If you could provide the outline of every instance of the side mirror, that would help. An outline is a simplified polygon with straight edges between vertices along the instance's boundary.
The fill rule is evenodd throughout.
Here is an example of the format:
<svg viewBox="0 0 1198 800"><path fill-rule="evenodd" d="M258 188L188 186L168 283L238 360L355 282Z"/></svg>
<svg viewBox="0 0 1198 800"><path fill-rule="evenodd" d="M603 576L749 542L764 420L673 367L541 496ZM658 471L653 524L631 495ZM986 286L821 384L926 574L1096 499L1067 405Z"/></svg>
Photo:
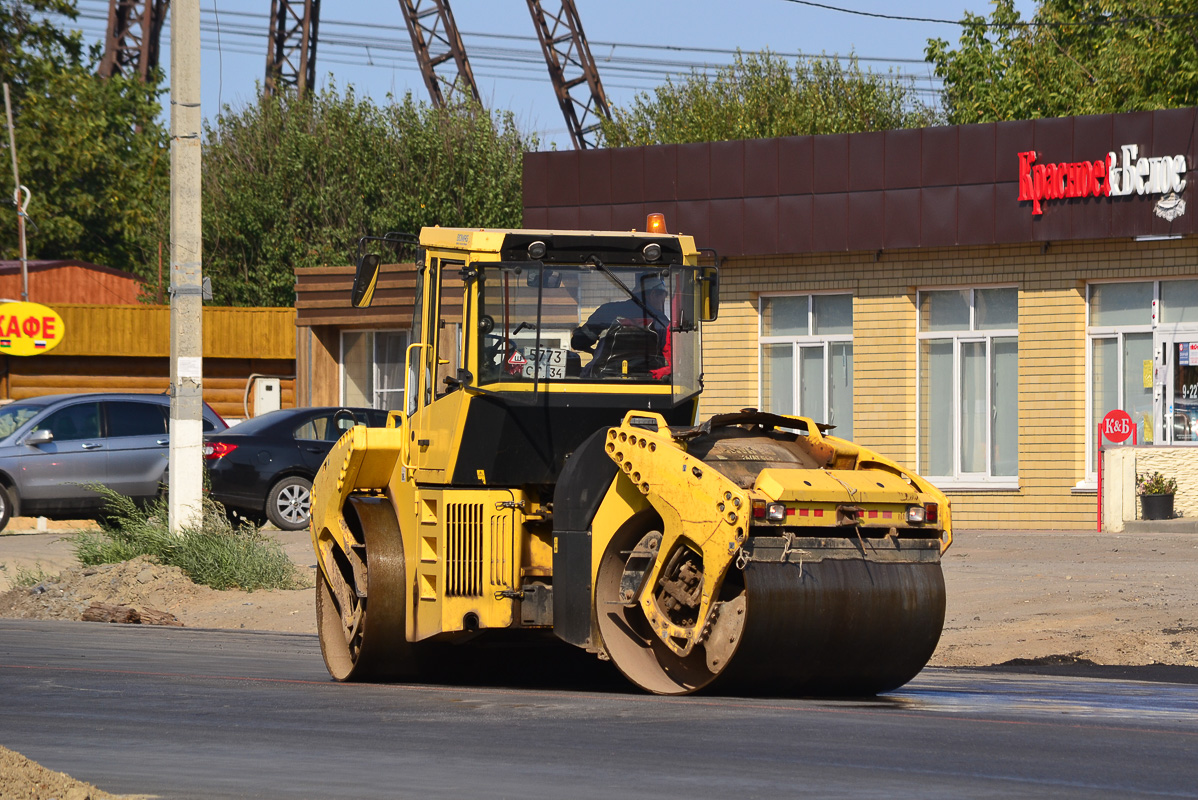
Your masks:
<svg viewBox="0 0 1198 800"><path fill-rule="evenodd" d="M52 432L48 429L39 429L28 435L23 443L33 446L52 442L54 439Z"/></svg>
<svg viewBox="0 0 1198 800"><path fill-rule="evenodd" d="M351 304L356 308L365 308L370 306L376 286L379 272L380 258L377 254L369 253L362 256L358 262L351 295Z"/></svg>
<svg viewBox="0 0 1198 800"><path fill-rule="evenodd" d="M719 276L717 267L701 267L697 278L700 292L699 303L699 320L705 322L713 321L718 317L719 297Z"/></svg>

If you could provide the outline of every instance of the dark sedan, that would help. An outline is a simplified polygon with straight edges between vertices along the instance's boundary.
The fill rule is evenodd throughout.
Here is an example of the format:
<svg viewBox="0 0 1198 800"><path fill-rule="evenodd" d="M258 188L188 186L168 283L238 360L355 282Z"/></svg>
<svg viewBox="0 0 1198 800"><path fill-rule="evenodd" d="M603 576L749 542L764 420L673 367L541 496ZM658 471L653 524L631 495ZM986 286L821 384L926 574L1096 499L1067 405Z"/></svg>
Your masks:
<svg viewBox="0 0 1198 800"><path fill-rule="evenodd" d="M333 445L345 431L357 424L385 428L387 412L379 409L335 407L310 407L279 410L246 420L224 431L205 436L204 456L210 479L212 497L224 505L232 518L240 518L261 526L268 519L282 530L298 530L308 526L312 480Z"/></svg>

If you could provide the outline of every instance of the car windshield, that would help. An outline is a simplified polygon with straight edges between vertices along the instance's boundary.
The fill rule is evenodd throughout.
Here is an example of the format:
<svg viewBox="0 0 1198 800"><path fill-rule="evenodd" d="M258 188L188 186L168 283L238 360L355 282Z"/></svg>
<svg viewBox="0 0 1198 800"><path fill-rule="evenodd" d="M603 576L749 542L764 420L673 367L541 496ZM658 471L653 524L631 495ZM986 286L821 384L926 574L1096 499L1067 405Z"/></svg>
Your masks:
<svg viewBox="0 0 1198 800"><path fill-rule="evenodd" d="M483 384L516 381L539 381L673 384L677 394L698 390L699 356L695 272L693 268L600 267L585 265L532 269L504 263L496 266L481 265L478 318L480 335L479 383Z"/></svg>
<svg viewBox="0 0 1198 800"><path fill-rule="evenodd" d="M44 409L45 405L25 404L10 404L0 408L0 438L7 437L22 425Z"/></svg>

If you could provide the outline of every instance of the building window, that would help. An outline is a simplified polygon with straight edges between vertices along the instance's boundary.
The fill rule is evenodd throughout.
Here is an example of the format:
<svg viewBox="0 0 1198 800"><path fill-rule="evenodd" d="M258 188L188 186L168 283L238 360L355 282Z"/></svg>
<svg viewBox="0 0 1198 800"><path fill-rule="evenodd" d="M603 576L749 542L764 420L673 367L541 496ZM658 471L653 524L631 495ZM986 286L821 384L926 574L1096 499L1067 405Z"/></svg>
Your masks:
<svg viewBox="0 0 1198 800"><path fill-rule="evenodd" d="M1097 467L1096 434L1098 422L1110 411L1120 409L1126 410L1137 427L1136 438L1141 444L1153 441L1153 401L1151 383L1153 350L1152 311L1156 286L1150 282L1092 284L1088 286L1088 310L1087 331L1090 374L1090 414L1087 434L1089 474L1095 475Z"/></svg>
<svg viewBox="0 0 1198 800"><path fill-rule="evenodd" d="M380 408L385 410L403 409L404 363L408 334L403 331L364 331L350 330L341 333L341 403L347 406Z"/></svg>
<svg viewBox="0 0 1198 800"><path fill-rule="evenodd" d="M836 426L833 435L847 439L853 436L852 376L853 372L853 299L851 294L766 295L760 298L761 408L774 413L804 416Z"/></svg>
<svg viewBox="0 0 1198 800"><path fill-rule="evenodd" d="M924 291L919 293L919 472L935 479L1002 486L1015 485L1018 473L1018 289L994 288Z"/></svg>

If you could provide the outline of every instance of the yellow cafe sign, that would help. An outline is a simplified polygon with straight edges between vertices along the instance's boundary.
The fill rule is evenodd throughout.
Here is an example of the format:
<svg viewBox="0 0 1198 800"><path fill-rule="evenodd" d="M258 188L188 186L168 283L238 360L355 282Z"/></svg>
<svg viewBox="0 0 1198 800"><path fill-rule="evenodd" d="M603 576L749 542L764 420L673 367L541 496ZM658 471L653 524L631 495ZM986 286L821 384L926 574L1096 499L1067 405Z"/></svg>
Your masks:
<svg viewBox="0 0 1198 800"><path fill-rule="evenodd" d="M62 341L65 332L62 318L49 307L31 302L0 303L0 354L23 356L36 355L50 351Z"/></svg>

